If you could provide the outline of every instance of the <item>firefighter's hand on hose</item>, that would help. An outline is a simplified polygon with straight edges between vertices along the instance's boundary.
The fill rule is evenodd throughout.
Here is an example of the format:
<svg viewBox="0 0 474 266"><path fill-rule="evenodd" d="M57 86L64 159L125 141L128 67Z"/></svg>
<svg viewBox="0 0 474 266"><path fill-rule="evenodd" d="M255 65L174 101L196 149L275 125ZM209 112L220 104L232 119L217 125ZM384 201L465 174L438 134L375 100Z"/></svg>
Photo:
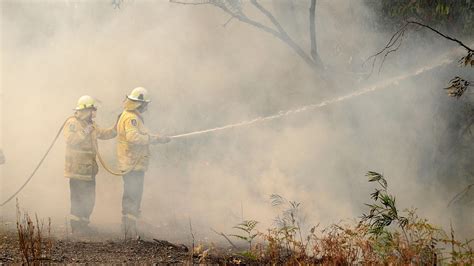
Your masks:
<svg viewBox="0 0 474 266"><path fill-rule="evenodd" d="M167 143L171 141L171 138L170 138L166 136L162 136L150 134L150 143L153 144L158 144L158 143L162 144Z"/></svg>
<svg viewBox="0 0 474 266"><path fill-rule="evenodd" d="M159 138L159 143L168 143L172 140L170 139L172 138L165 136Z"/></svg>
<svg viewBox="0 0 474 266"><path fill-rule="evenodd" d="M83 130L83 132L85 135L89 135L94 129L94 128L93 124L91 124L87 125Z"/></svg>

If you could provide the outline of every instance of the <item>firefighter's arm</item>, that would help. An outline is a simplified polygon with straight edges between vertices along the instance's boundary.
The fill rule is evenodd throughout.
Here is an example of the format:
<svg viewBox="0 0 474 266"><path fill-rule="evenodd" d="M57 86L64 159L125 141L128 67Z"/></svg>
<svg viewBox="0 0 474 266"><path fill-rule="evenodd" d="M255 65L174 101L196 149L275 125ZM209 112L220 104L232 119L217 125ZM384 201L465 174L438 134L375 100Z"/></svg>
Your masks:
<svg viewBox="0 0 474 266"><path fill-rule="evenodd" d="M90 134L90 130L86 130L82 128L80 124L75 121L72 121L72 120L67 122L64 128L64 132L63 133L67 144L70 145L76 145L84 141L87 135Z"/></svg>
<svg viewBox="0 0 474 266"><path fill-rule="evenodd" d="M172 140L169 137L165 136L161 136L157 134L150 134L150 143L153 144L162 144L170 142Z"/></svg>
<svg viewBox="0 0 474 266"><path fill-rule="evenodd" d="M127 142L140 145L148 145L150 142L150 138L149 134L145 132L141 132L138 127L138 123L137 123L136 119L128 119L124 121L125 123L124 127L125 131L125 134Z"/></svg>
<svg viewBox="0 0 474 266"><path fill-rule="evenodd" d="M115 125L109 128L101 128L100 126L96 125L95 124L95 128L98 140L99 139L105 140L107 139L111 139L117 136L117 132L116 127Z"/></svg>

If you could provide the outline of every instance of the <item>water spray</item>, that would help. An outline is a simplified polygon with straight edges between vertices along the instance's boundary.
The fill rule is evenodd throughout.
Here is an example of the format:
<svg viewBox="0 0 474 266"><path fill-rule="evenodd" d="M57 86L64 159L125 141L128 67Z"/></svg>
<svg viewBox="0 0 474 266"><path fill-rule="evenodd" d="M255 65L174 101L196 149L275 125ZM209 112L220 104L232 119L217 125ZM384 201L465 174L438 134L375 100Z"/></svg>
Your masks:
<svg viewBox="0 0 474 266"><path fill-rule="evenodd" d="M434 64L420 68L414 72L408 74L400 75L371 86L366 87L346 95L326 100L316 104L307 105L285 111L281 111L275 114L268 116L261 116L256 118L222 126L203 130L169 136L171 139L175 139L187 137L229 129L245 126L257 123L285 117L294 114L311 110L318 109L322 107L343 101L388 87L389 85L396 84L401 81L409 78L414 77L438 67L452 63L453 59L444 59Z"/></svg>
<svg viewBox="0 0 474 266"><path fill-rule="evenodd" d="M397 76L377 84L360 89L349 94L323 101L319 103L303 106L285 111L281 111L275 114L268 116L262 116L249 120L242 121L237 123L226 125L219 127L197 131L169 136L172 139L176 139L194 136L229 129L251 125L260 122L268 121L311 110L318 109L322 107L347 100L359 96L372 92L386 88L390 85L395 84L408 78L414 77L441 66L449 64L454 61L448 57L436 63L426 66L420 68L414 72L407 74ZM0 203L0 207L2 207L12 200L29 182L33 177L44 161L53 147L59 136L65 124L65 121L60 128L52 142L36 167L27 179L17 191L4 201ZM98 158L106 170L115 175L120 175L109 169L103 161L101 157Z"/></svg>

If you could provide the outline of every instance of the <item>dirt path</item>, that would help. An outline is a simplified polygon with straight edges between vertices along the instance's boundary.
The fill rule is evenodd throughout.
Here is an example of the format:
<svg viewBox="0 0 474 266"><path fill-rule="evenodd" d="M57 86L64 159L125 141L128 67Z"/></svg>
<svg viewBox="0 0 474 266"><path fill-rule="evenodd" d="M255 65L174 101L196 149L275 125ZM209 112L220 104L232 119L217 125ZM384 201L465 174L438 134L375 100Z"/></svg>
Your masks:
<svg viewBox="0 0 474 266"><path fill-rule="evenodd" d="M46 261L56 263L144 263L148 264L157 263L191 263L191 253L186 245L174 244L164 240L141 240L143 239L123 241L124 240L89 241L85 239L72 238L68 240L60 239L54 240L51 255ZM7 263L22 263L22 258L18 243L18 237L15 231L8 231L0 232L0 264ZM202 261L202 256L194 255L192 258L193 263L205 262L207 263L230 264L239 260L220 251L219 255L214 254L210 254Z"/></svg>

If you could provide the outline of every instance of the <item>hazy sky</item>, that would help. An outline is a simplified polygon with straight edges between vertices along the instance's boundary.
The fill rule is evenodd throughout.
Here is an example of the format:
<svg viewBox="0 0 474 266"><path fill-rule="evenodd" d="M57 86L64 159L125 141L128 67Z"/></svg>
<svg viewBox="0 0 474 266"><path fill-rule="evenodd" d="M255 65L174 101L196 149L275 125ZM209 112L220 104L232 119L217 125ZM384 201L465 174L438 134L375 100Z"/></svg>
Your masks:
<svg viewBox="0 0 474 266"><path fill-rule="evenodd" d="M363 60L383 46L391 34L374 31L374 13L360 1L318 1L316 21L319 52L328 69L324 77L317 75L286 45L272 36L234 19L223 26L230 17L214 6L182 6L163 1L125 0L120 9L114 8L109 1L6 1L1 1L1 48L2 144L8 163L2 166L1 199L5 198L23 182L35 166L64 120L73 113L75 102L81 95L88 94L101 100L97 121L104 126L112 125L120 112L123 98L133 87L142 86L150 90L152 102L145 117L146 125L154 132L172 134L204 129L270 114L341 95L439 62L447 51L457 47L442 40L410 38L397 54L388 59L382 72L365 79L368 68L360 66ZM438 129L444 124L435 116L440 104L449 102L442 89L457 70L453 65L433 70L390 86L383 90L320 109L253 126L179 140L152 148L153 158L146 176L142 208L143 221L168 231L170 225L177 235L187 230L189 217L202 235L211 235L209 227L226 231L243 218L260 220L264 229L279 212L270 206L269 196L274 193L302 203L302 211L308 226L320 222L326 224L360 216L374 186L367 183L364 174L370 170L385 173L401 207L419 207L420 213L442 224L450 224L445 205L453 193L444 191L432 177L436 167L432 158L440 138ZM19 196L21 206L44 217L51 216L56 224L63 225L69 210L68 180L63 177L65 141L61 138L37 175ZM122 181L101 169L97 179L97 201L92 217L92 225L118 224L120 220ZM262 4L276 14L293 38L308 52L309 46L307 28L307 5L297 1L292 12L285 12L284 4L261 0ZM99 142L101 152L111 165L115 166L115 140ZM250 3L243 1L244 11L258 21L269 24ZM14 203L0 209L4 217L14 217Z"/></svg>

